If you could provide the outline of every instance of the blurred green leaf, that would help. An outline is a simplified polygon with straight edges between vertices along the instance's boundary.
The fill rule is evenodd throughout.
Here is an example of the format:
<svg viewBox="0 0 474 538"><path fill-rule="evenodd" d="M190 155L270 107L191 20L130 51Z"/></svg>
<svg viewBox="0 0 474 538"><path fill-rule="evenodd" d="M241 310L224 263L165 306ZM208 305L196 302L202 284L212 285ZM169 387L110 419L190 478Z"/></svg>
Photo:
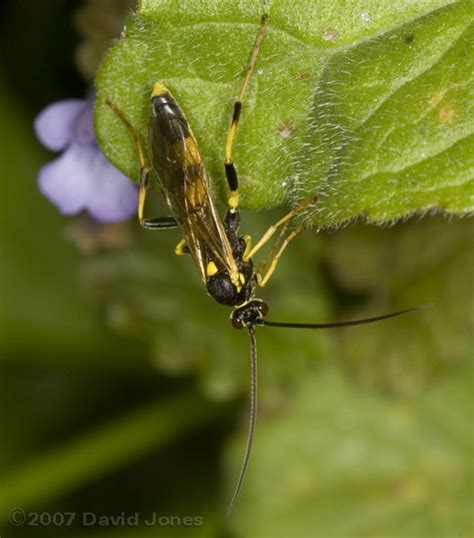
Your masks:
<svg viewBox="0 0 474 538"><path fill-rule="evenodd" d="M101 425L96 429L40 456L34 460L11 469L2 475L0 483L0 521L6 522L10 510L17 506L27 509L43 505L89 481L96 480L103 475L135 460L158 448L194 428L213 421L219 414L225 412L225 405L215 406L193 395L181 394L166 401L162 399L126 415L107 425Z"/></svg>
<svg viewBox="0 0 474 538"><path fill-rule="evenodd" d="M333 225L361 216L373 222L382 222L437 208L450 213L464 213L472 209L472 140L474 117L472 104L474 55L471 45L473 4L468 1L378 2L369 6L364 1L344 2L325 0L321 2L274 0L270 9L270 20L255 75L247 96L236 141L235 162L241 178L242 206L261 209L287 201L290 205L315 193L322 196L307 219L317 226ZM96 126L101 147L113 163L131 177L138 178L138 165L133 143L123 124L104 103L108 97L120 107L146 140L151 84L157 80L165 82L183 108L198 139L210 171L223 193L223 147L233 105L255 37L262 8L261 2L225 0L216 4L195 0L184 3L171 0L145 0L127 23L124 38L110 51L98 72Z"/></svg>
<svg viewBox="0 0 474 538"><path fill-rule="evenodd" d="M328 268L339 289L347 295L361 293L369 299L352 308L345 307L344 317L366 317L376 312L391 311L405 307L433 303L430 308L398 319L395 326L390 322L371 325L358 330L350 329L342 331L343 358L363 382L379 387L385 386L397 391L416 392L434 376L443 375L448 367L468 360L472 353L474 322L472 309L474 298L471 276L468 269L474 266L474 238L472 221L460 220L448 223L440 217L404 223L385 230L360 226L341 230L326 252Z"/></svg>
<svg viewBox="0 0 474 538"><path fill-rule="evenodd" d="M227 399L243 394L247 395L249 388L249 345L247 332L234 330L229 321L229 310L216 303L207 295L191 260L173 255L174 246L179 240L179 233L153 233L141 232L133 248L126 252L112 252L85 260L82 280L97 301L107 306L107 321L112 328L132 337L151 342L152 359L159 369L171 375L181 375L192 372L197 372L203 391L213 399ZM282 259L270 285L260 292L260 296L269 302L271 318L307 321L328 319L329 314L327 302L317 268L317 253L311 233L298 238L292 245L292 256ZM266 398L278 400L281 386L290 385L308 370L315 367L319 357L336 354L328 332L317 333L274 330L262 328L258 330L259 354L265 365L261 379L268 379ZM272 216L260 216L244 214L245 232L254 230L257 236L272 220ZM298 349L298 356L283 354L283 350Z"/></svg>
<svg viewBox="0 0 474 538"><path fill-rule="evenodd" d="M473 444L472 429L473 410L472 387L472 367L453 368L442 381L413 398L395 399L357 390L332 369L304 378L284 411L278 416L260 420L253 457L240 499L230 522L237 536L271 537L336 537L367 538L371 537L444 538L456 536L467 538L472 535ZM229 490L240 462L243 439L240 435L231 450L232 471L229 475Z"/></svg>

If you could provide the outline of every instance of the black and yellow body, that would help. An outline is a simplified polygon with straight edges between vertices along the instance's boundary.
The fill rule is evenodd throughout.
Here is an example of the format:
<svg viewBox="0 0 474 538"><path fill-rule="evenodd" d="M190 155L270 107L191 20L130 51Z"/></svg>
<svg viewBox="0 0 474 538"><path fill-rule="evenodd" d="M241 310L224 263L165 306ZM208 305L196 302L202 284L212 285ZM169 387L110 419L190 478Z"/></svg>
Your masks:
<svg viewBox="0 0 474 538"><path fill-rule="evenodd" d="M249 84L263 39L267 18L265 13L260 22L256 40L241 88L234 106L231 124L226 138L224 170L229 189L228 208L224 218L220 217L210 191L208 176L196 140L180 107L164 84L157 82L152 87L148 145L151 167L146 166L140 136L122 111L109 100L108 104L127 127L134 139L141 168L138 213L140 224L147 229L164 229L180 227L183 238L175 249L176 255L188 254L192 257L210 296L220 303L232 307L231 322L236 329L248 329L251 345L251 406L248 439L240 475L228 510L229 514L239 493L249 459L256 419L257 389L257 351L255 333L255 326L319 329L363 324L391 318L417 309L413 308L367 319L332 323L293 323L268 321L264 319L268 312L267 304L254 296L256 287L265 285L272 275L285 248L305 228L301 224L290 230L290 225L296 216L317 199L314 195L296 207L268 229L253 247L250 238L239 234L240 222L238 187L238 178L232 157L233 145L245 93ZM171 216L145 218L144 212L149 176L152 172L167 203ZM268 256L254 269L252 257L276 235L276 238Z"/></svg>
<svg viewBox="0 0 474 538"><path fill-rule="evenodd" d="M210 192L208 176L194 136L182 111L166 87L160 83L154 83L151 99L152 112L149 128L149 149L152 166L159 186L177 225L182 231L184 243L180 244L177 253L190 253L209 293L216 301L231 306L242 304L252 296L254 285L252 260L244 261L243 257L246 247L245 238L238 236L239 224L239 212L229 210L223 222L220 217Z"/></svg>

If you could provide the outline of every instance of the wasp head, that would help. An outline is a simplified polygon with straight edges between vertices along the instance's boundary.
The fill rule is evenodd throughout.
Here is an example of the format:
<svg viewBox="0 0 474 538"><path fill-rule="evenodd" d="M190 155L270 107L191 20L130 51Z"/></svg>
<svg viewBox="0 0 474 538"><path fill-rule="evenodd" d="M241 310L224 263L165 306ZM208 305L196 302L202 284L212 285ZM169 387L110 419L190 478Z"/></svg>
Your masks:
<svg viewBox="0 0 474 538"><path fill-rule="evenodd" d="M242 306L236 309L232 312L230 317L232 325L236 328L240 329L255 325L267 315L269 309L266 303L259 299L253 299Z"/></svg>

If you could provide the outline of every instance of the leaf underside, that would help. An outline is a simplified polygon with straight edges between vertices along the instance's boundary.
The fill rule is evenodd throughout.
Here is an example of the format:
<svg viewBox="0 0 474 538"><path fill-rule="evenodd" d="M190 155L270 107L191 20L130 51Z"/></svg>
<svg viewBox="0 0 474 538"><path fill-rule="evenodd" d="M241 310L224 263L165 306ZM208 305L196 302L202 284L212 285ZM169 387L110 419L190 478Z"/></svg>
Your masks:
<svg viewBox="0 0 474 538"><path fill-rule="evenodd" d="M270 8L270 19L253 78L243 105L243 112L235 140L234 157L240 180L241 207L259 209L285 203L292 206L316 193L321 197L304 215L309 225L324 227L337 225L359 217L375 223L388 222L415 214L439 210L450 214L465 215L473 209L474 66L473 3L465 1L374 2L368 11L365 2L274 0ZM150 89L154 81L164 81L179 102L197 138L216 193L225 199L227 190L223 172L224 145L233 107L254 42L263 5L258 2L142 0L136 12L128 19L123 37L110 51L101 65L97 79L96 131L101 148L114 165L137 181L140 171L133 141L125 127L104 102L110 98L137 128L146 149Z"/></svg>

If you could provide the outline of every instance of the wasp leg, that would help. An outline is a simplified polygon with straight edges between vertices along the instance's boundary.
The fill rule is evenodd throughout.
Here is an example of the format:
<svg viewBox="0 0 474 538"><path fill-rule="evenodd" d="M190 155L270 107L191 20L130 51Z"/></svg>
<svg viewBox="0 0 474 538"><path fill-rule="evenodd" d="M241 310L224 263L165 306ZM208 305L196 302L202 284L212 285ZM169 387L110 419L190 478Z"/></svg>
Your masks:
<svg viewBox="0 0 474 538"><path fill-rule="evenodd" d="M263 274L267 266L273 259L280 246L287 231L290 221L287 221L281 228L280 232L277 238L274 242L270 250L262 261L261 261L256 270L256 273ZM251 247L248 245L249 249L246 253L250 251Z"/></svg>
<svg viewBox="0 0 474 538"><path fill-rule="evenodd" d="M183 255L191 253L190 252L190 250L186 243L185 239L183 239L176 245L175 250L175 254L179 256Z"/></svg>
<svg viewBox="0 0 474 538"><path fill-rule="evenodd" d="M137 211L140 224L143 228L154 230L176 228L178 225L176 219L171 217L143 218L144 210L148 188L148 180L150 169L142 167L140 171L140 179L139 194L138 209Z"/></svg>
<svg viewBox="0 0 474 538"><path fill-rule="evenodd" d="M245 236L244 234L245 247L244 254L243 252L243 257L246 257L246 254L251 250L252 246L252 240L251 236L246 234Z"/></svg>
<svg viewBox="0 0 474 538"><path fill-rule="evenodd" d="M173 217L159 217L157 218L153 218L145 219L141 222L141 226L146 229L155 230L160 230L167 229L176 228L178 225L176 221Z"/></svg>
<svg viewBox="0 0 474 538"><path fill-rule="evenodd" d="M138 133L135 128L130 122L125 115L122 110L117 107L110 99L106 99L106 103L121 120L125 124L134 140L137 152L139 159L141 170L146 169L145 163L144 154Z"/></svg>
<svg viewBox="0 0 474 538"><path fill-rule="evenodd" d="M145 163L144 154L139 135L137 131L124 114L111 100L107 99L107 104L126 126L134 140L140 164L140 174L139 197L137 213L140 224L147 229L166 229L178 227L176 220L172 217L144 218L143 215L148 187L148 180L150 169L146 167Z"/></svg>
<svg viewBox="0 0 474 538"><path fill-rule="evenodd" d="M316 201L317 197L316 195L311 197L292 210L282 218L276 223L268 228L268 229L258 242L246 254L243 259L247 261L255 255L271 238L275 234L279 227L284 225L288 222L292 220L295 216L302 212L307 206Z"/></svg>
<svg viewBox="0 0 474 538"><path fill-rule="evenodd" d="M248 86L254 70L255 64L261 45L264 35L266 23L269 15L265 13L262 16L255 44L247 69L246 74L239 93L237 99L234 104L234 109L230 128L227 135L225 153L225 172L230 192L228 202L229 209L232 213L237 211L239 202L238 187L238 176L232 158L232 152L234 139L240 116L243 100Z"/></svg>
<svg viewBox="0 0 474 538"><path fill-rule="evenodd" d="M283 252L293 238L297 236L305 227L301 225L290 233L287 238L286 238L273 258L268 269L264 275L257 271L256 275L257 282L260 287L264 287L272 275L276 268L279 260Z"/></svg>

